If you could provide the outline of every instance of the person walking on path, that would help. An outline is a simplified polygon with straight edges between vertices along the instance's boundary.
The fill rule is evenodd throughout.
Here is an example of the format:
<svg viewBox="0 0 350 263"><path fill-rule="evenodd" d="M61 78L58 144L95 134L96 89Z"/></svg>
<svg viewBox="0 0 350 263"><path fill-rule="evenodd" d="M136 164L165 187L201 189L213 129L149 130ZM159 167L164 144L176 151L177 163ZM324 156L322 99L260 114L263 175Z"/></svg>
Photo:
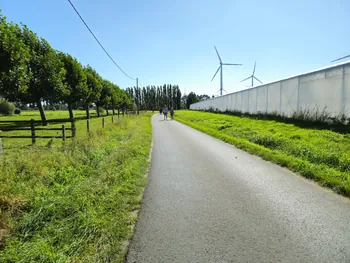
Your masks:
<svg viewBox="0 0 350 263"><path fill-rule="evenodd" d="M162 114L163 109L161 107L159 111L160 113L161 116Z"/></svg>
<svg viewBox="0 0 350 263"><path fill-rule="evenodd" d="M167 120L168 108L166 105L163 110L164 120Z"/></svg>
<svg viewBox="0 0 350 263"><path fill-rule="evenodd" d="M173 121L174 117L174 110L172 106L170 109L171 120L172 119Z"/></svg>

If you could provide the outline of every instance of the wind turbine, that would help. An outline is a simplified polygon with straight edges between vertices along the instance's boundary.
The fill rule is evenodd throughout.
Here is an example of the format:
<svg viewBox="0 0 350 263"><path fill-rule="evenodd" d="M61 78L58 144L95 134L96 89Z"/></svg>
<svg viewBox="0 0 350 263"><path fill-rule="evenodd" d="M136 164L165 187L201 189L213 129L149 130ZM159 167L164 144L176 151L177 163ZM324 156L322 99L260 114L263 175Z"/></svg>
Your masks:
<svg viewBox="0 0 350 263"><path fill-rule="evenodd" d="M243 82L251 78L252 82L252 88L254 85L254 79L258 80L262 85L263 83L261 81L254 76L256 67L256 62L255 62L253 71L252 75L241 81L242 82Z"/></svg>
<svg viewBox="0 0 350 263"><path fill-rule="evenodd" d="M348 55L343 57L342 57L335 60L331 61L331 63L334 62L344 59L350 57L350 55Z"/></svg>
<svg viewBox="0 0 350 263"><path fill-rule="evenodd" d="M223 65L238 66L243 65L241 64L224 63L223 63L215 45L214 46L215 49L220 62L219 68L218 68L211 81L213 81L213 80L220 69L220 96L222 95L223 87L223 71L222 69Z"/></svg>

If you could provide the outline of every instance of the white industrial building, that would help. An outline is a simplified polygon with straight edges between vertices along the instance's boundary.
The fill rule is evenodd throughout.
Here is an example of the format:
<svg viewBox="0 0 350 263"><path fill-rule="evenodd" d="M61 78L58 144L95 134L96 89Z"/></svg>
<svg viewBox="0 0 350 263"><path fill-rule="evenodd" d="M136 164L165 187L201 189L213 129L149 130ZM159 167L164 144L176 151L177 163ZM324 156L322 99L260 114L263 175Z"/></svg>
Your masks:
<svg viewBox="0 0 350 263"><path fill-rule="evenodd" d="M281 115L290 116L295 112L302 110L318 111L319 112L324 110L333 116L345 115L350 118L350 61L348 61L309 72L261 85L251 88L206 100L190 105L190 109L195 110L203 110L211 108L221 111L227 110L254 113L277 113Z"/></svg>

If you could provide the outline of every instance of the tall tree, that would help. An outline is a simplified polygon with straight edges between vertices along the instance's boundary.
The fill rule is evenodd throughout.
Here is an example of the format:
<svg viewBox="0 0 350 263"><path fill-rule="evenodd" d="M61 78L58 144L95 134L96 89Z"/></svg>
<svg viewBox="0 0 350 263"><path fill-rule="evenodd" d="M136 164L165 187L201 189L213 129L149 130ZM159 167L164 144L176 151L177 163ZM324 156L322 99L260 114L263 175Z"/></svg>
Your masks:
<svg viewBox="0 0 350 263"><path fill-rule="evenodd" d="M181 108L186 109L187 109L187 101L188 95L183 95L181 98Z"/></svg>
<svg viewBox="0 0 350 263"><path fill-rule="evenodd" d="M120 105L123 112L123 116L124 114L126 109L130 109L131 108L133 103L132 100L131 96L127 92L123 91L121 93L121 101Z"/></svg>
<svg viewBox="0 0 350 263"><path fill-rule="evenodd" d="M100 97L96 104L99 106L104 107L108 117L109 113L108 109L112 106L113 86L114 84L111 82L107 80L102 80L102 88Z"/></svg>
<svg viewBox="0 0 350 263"><path fill-rule="evenodd" d="M17 101L20 94L24 94L28 87L28 82L31 75L29 74L27 65L30 58L28 46L23 42L21 37L22 33L21 28L17 25L6 22L6 17L2 16L0 11L0 95L1 95L12 101Z"/></svg>
<svg viewBox="0 0 350 263"><path fill-rule="evenodd" d="M163 105L164 107L167 103L167 93L166 84L164 84L163 86L163 90L162 99Z"/></svg>
<svg viewBox="0 0 350 263"><path fill-rule="evenodd" d="M102 91L101 78L95 70L89 65L84 68L84 70L87 80L87 86L89 91L88 95L84 98L84 102L85 106L87 119L90 119L89 108L92 103L96 103L99 99ZM99 117L100 115L98 105L96 105L97 109L97 113Z"/></svg>
<svg viewBox="0 0 350 263"><path fill-rule="evenodd" d="M111 100L112 109L113 111L113 116L115 113L115 109L119 110L118 111L118 115L119 117L119 112L122 106L122 102L123 98L122 92L118 86L114 84L112 87ZM128 94L129 94L128 91L122 91L124 92Z"/></svg>
<svg viewBox="0 0 350 263"><path fill-rule="evenodd" d="M158 109L163 107L166 105L175 109L181 109L181 92L178 85L165 84L162 86L150 86L139 88L134 87L126 89L127 93L131 95L134 102L138 109L145 110L153 110L156 108Z"/></svg>
<svg viewBox="0 0 350 263"><path fill-rule="evenodd" d="M177 110L181 109L181 92L178 86L177 87L176 102L176 108Z"/></svg>
<svg viewBox="0 0 350 263"><path fill-rule="evenodd" d="M24 43L29 47L30 53L30 57L27 66L27 73L30 78L28 82L28 88L25 95L20 97L22 102L31 103L36 103L37 106L40 112L41 118L46 125L46 118L42 102L43 101L57 98L57 95L62 93L64 86L62 82L65 74L65 70L55 51L44 38L39 39L34 32L30 30L25 26L23 26L21 38Z"/></svg>
<svg viewBox="0 0 350 263"><path fill-rule="evenodd" d="M80 102L89 95L89 89L87 85L87 80L82 65L74 58L68 54L66 54L59 52L58 55L65 68L65 75L63 81L65 88L60 96L63 101L67 103L70 117L72 120L74 117L73 112L73 108L74 104Z"/></svg>
<svg viewBox="0 0 350 263"><path fill-rule="evenodd" d="M199 95L198 98L200 101L203 100L211 99L210 98L210 96L205 94L201 94L203 95Z"/></svg>
<svg viewBox="0 0 350 263"><path fill-rule="evenodd" d="M187 109L189 109L191 104L195 103L199 101L199 99L195 93L194 92L190 92L187 97L186 105Z"/></svg>

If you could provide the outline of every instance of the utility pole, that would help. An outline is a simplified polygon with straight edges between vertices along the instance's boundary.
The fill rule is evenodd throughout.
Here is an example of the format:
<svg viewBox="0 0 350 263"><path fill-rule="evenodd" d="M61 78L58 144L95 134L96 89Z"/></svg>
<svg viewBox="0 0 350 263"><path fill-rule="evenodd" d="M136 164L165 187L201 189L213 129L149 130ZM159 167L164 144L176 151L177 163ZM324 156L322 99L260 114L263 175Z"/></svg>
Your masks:
<svg viewBox="0 0 350 263"><path fill-rule="evenodd" d="M140 100L139 102L140 98L141 97L137 96L138 98L137 113L138 116L139 114L139 110ZM136 91L139 92L138 89L138 78L136 78Z"/></svg>

